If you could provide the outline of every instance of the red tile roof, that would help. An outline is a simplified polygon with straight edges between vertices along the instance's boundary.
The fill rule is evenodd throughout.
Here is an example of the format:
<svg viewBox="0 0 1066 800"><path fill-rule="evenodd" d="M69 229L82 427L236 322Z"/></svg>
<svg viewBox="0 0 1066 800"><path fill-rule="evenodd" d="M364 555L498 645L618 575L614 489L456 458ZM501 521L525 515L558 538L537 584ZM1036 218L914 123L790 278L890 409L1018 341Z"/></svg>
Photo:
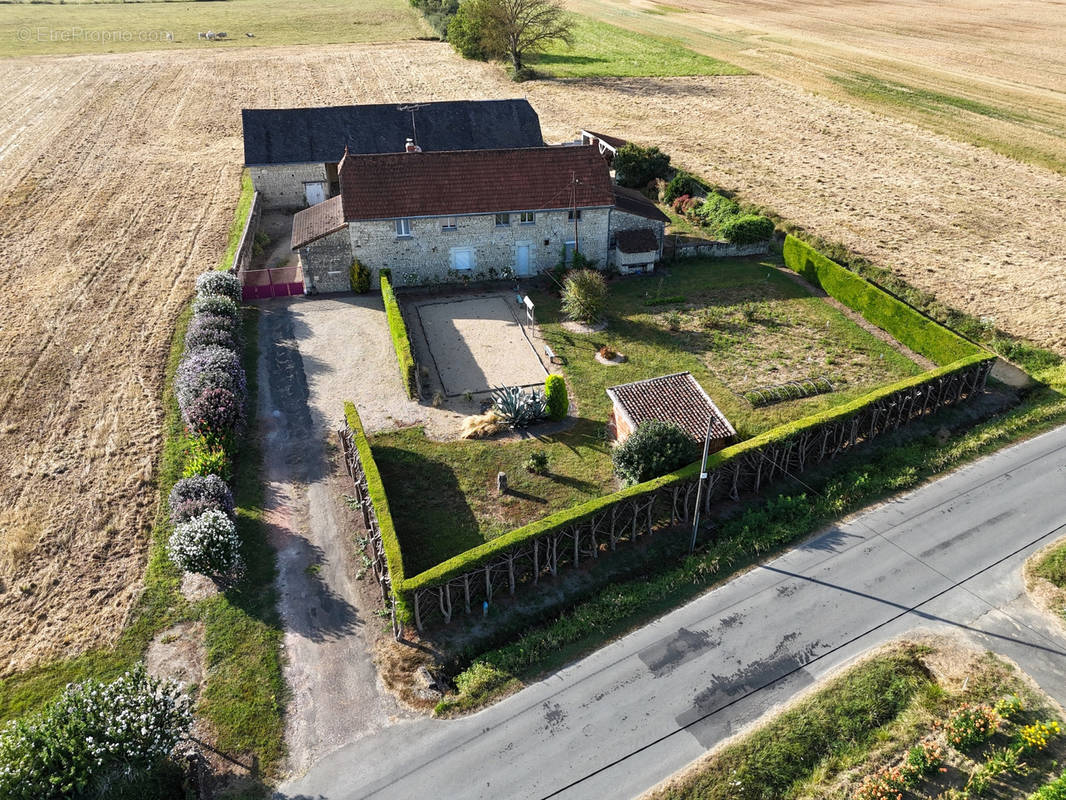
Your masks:
<svg viewBox="0 0 1066 800"><path fill-rule="evenodd" d="M292 238L291 245L294 250L320 238L344 228L346 224L343 217L341 196L337 195L323 202L300 211L293 216Z"/></svg>
<svg viewBox="0 0 1066 800"><path fill-rule="evenodd" d="M591 147L544 147L501 150L454 151L371 155L345 155L339 168L344 217L347 221L427 216L565 209L573 204L572 190L576 179L576 206L581 207L613 206L614 199L608 165Z"/></svg>
<svg viewBox="0 0 1066 800"><path fill-rule="evenodd" d="M712 421L712 439L719 440L735 437L735 430L698 383L689 371L607 388L607 393L616 407L629 416L635 429L643 422L656 420L675 423L695 439L702 441L707 433L708 421Z"/></svg>

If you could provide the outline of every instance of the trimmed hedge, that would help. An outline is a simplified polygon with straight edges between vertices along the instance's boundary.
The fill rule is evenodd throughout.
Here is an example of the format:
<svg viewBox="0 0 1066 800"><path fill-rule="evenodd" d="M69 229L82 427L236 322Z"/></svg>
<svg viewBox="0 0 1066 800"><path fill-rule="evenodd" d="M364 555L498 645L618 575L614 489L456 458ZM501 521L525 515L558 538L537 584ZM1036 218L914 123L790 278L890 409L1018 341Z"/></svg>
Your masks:
<svg viewBox="0 0 1066 800"><path fill-rule="evenodd" d="M569 411L569 402L565 380L562 375L550 374L545 378L545 400L548 417L555 422L565 419Z"/></svg>
<svg viewBox="0 0 1066 800"><path fill-rule="evenodd" d="M416 398L417 394L416 366L408 333L392 286L387 276L381 275L381 291L387 317L388 326L397 356L402 379L409 397Z"/></svg>
<svg viewBox="0 0 1066 800"><path fill-rule="evenodd" d="M786 265L845 305L861 314L868 321L889 333L906 346L929 359L940 367L985 351L873 284L829 259L799 239L788 234L783 247L783 256Z"/></svg>
<svg viewBox="0 0 1066 800"><path fill-rule="evenodd" d="M728 242L741 245L764 241L772 237L775 229L774 223L766 217L752 214L743 214L728 220L721 225L720 231L723 238Z"/></svg>
<svg viewBox="0 0 1066 800"><path fill-rule="evenodd" d="M409 621L411 613L403 593L403 587L406 581L402 554L384 486L358 412L352 402L345 402L344 407L345 418L352 435L353 442L358 453L366 479L371 502L377 519L385 557L396 599L397 612L402 620Z"/></svg>

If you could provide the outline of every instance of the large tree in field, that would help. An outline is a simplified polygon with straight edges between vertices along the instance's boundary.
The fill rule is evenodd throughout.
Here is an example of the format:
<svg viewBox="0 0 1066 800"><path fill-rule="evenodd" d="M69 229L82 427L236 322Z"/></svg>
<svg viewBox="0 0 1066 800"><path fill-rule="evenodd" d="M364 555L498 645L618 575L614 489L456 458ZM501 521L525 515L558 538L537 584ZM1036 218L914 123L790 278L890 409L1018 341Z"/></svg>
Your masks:
<svg viewBox="0 0 1066 800"><path fill-rule="evenodd" d="M571 42L571 20L557 0L466 0L460 6L455 33L449 26L449 38L464 55L475 57L479 55L509 59L517 76L523 70L525 55L539 51L553 41Z"/></svg>

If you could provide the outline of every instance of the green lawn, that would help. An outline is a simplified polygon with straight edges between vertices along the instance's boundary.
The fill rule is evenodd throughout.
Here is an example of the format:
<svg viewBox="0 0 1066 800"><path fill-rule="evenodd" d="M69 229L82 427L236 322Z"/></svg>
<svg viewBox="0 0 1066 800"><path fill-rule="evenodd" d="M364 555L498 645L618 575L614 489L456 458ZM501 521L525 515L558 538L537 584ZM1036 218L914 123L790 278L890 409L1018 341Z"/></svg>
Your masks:
<svg viewBox="0 0 1066 800"><path fill-rule="evenodd" d="M668 274L619 280L610 284L607 331L589 335L570 334L560 324L559 298L534 292L543 337L565 360L564 374L577 408L573 426L561 433L518 441L429 441L419 428L377 434L370 439L389 499L410 576L525 523L617 489L604 432L611 409L606 387L680 371L691 370L743 438L852 399L879 385L920 373L920 368L775 269L776 260L741 259L690 262L670 267ZM846 381L837 392L755 409L737 393L758 385L820 375ZM626 364L608 367L594 361L595 351L607 343L629 357ZM550 457L549 474L537 476L523 469L530 452L545 449ZM496 496L495 479L500 470L507 473L511 491L503 499ZM656 297L684 296L684 302L667 305L645 305Z"/></svg>
<svg viewBox="0 0 1066 800"><path fill-rule="evenodd" d="M224 2L194 2L72 3L21 3L0 5L0 56L118 52L196 47L215 49L254 46L396 41L433 34L407 0L317 0L313 3L297 3L290 0L228 0ZM230 40L214 42L198 39L197 32L226 31ZM166 32L173 34L173 40L166 40Z"/></svg>
<svg viewBox="0 0 1066 800"><path fill-rule="evenodd" d="M745 74L744 70L722 61L698 54L686 48L675 38L651 36L627 30L579 15L574 15L573 45L554 44L544 53L528 60L537 72L559 78L725 75Z"/></svg>

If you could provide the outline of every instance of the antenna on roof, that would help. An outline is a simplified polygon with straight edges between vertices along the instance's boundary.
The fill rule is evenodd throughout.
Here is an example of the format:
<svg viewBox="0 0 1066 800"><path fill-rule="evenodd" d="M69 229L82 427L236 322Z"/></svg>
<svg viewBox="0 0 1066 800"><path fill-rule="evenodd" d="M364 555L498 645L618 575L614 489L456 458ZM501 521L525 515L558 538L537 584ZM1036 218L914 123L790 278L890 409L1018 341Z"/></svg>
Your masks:
<svg viewBox="0 0 1066 800"><path fill-rule="evenodd" d="M418 104L400 105L396 107L400 111L410 111L411 115L412 135L413 142L414 141L416 145L418 141L415 118L415 112L429 104L424 103Z"/></svg>

